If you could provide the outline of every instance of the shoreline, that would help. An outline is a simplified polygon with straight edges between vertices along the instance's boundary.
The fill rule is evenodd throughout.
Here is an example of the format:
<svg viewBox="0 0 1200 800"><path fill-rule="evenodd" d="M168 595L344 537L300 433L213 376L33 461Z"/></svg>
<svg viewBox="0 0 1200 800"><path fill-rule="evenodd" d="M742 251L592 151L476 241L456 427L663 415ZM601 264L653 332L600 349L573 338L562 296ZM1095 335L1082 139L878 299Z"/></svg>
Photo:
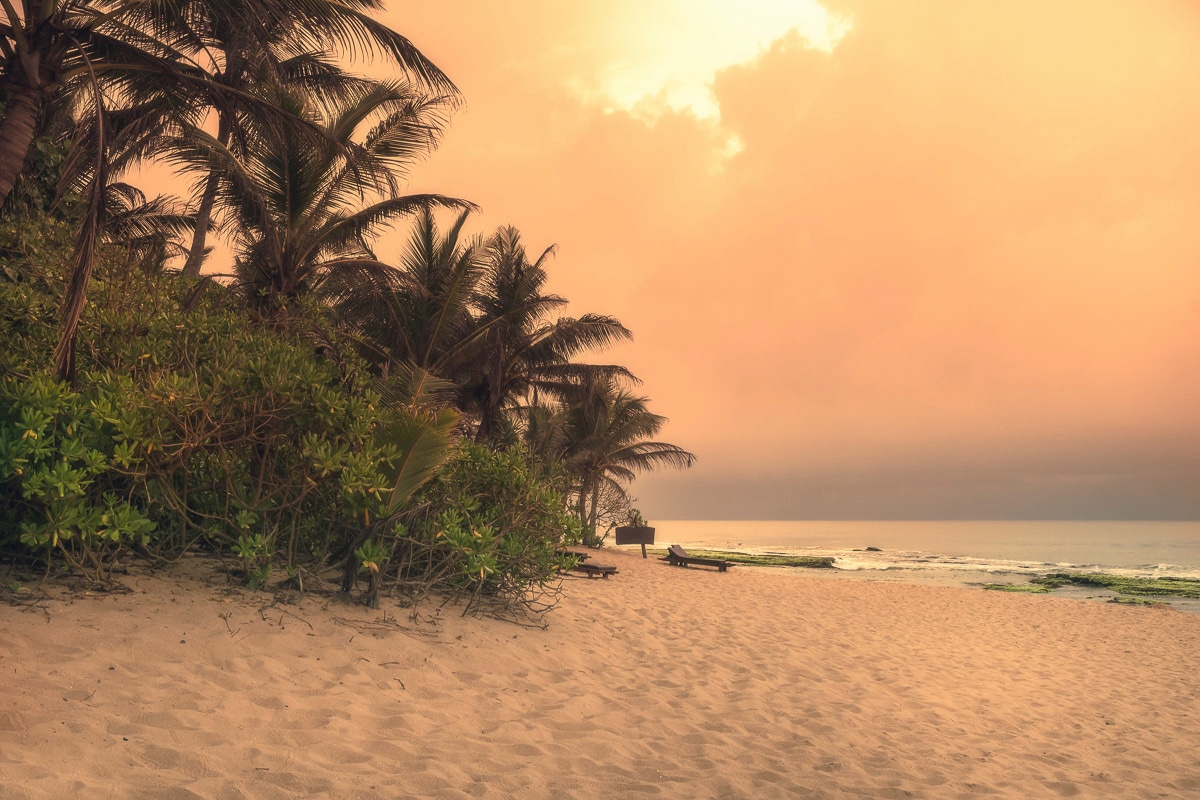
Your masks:
<svg viewBox="0 0 1200 800"><path fill-rule="evenodd" d="M1059 567L1044 566L1039 572L1013 572L997 570L937 569L923 569L919 567L894 566L878 570L864 569L850 570L834 565L827 567L815 565L775 565L745 563L738 566L758 570L776 570L814 578L920 585L924 587L951 587L992 591L986 587L997 584L1030 585L1031 579L1065 571ZM1200 614L1200 597L1122 594L1102 587L1080 587L1065 585L1044 593L1030 593L1075 600L1088 600L1100 602L1143 604L1160 604L1187 614ZM735 551L731 549L696 548L696 552L720 559L738 555L777 555L790 558L797 554L764 548L753 551ZM1121 574L1102 569L1092 570L1075 569L1069 571L1090 573L1100 576L1117 576ZM600 548L600 554L617 548ZM659 553L654 549L649 549L648 553Z"/></svg>
<svg viewBox="0 0 1200 800"><path fill-rule="evenodd" d="M1001 572L978 573L965 571L927 570L896 568L885 570L844 570L836 568L829 570L804 571L803 577L906 585L937 586L993 593L1000 593L984 588L988 584L1012 583L1018 585L1026 585L1033 576L1027 573ZM1113 597L1130 597L1099 587L1064 586L1037 596L1048 600L1065 599L1115 604ZM1157 601L1182 613L1200 616L1200 598L1157 596L1136 596L1142 599Z"/></svg>
<svg viewBox="0 0 1200 800"><path fill-rule="evenodd" d="M29 800L69 796L265 800L300 797L593 798L646 794L662 797L1055 797L1192 797L1200 787L1200 766L1193 757L1200 719L1192 710L1200 685L1200 618L1155 609L873 580L803 580L775 568L685 569L606 547L593 557L620 570L609 579L564 578L565 591L545 630L458 615L461 609L425 603L414 616L387 599L378 611L312 595L286 605L269 593L229 590L182 565L171 574L134 574L126 592L52 599L41 608L0 605L0 667L11 690L0 715L0 796Z"/></svg>
<svg viewBox="0 0 1200 800"><path fill-rule="evenodd" d="M758 569L780 570L812 577L932 586L960 587L995 591L986 587L994 585L1029 585L1033 579L1061 573L1079 573L1111 577L1141 577L1149 579L1171 578L1170 574L1154 574L1154 570L1092 565L1040 564L1016 570L965 564L962 556L945 557L939 561L937 557L879 567L840 567L832 549L716 546L684 542L684 546L691 551L718 558L735 559L739 556L749 557L742 565ZM1121 602L1167 605L1184 613L1200 614L1200 597L1119 593L1100 586L1077 586L1065 585L1043 594L1116 603ZM788 565L784 564L755 563L749 559L761 557L834 562L827 566L816 563ZM1189 577L1184 579L1200 588L1200 578ZM626 547L607 546L604 550L633 550ZM667 552L655 547L648 551L654 555ZM925 563L937 563L936 567L921 565ZM866 553L868 549L858 549L855 553Z"/></svg>
<svg viewBox="0 0 1200 800"><path fill-rule="evenodd" d="M1103 570L1124 574L1158 575L1200 579L1200 522L1114 521L816 521L809 520L759 521L668 520L660 523L657 540L687 547L764 552L779 552L836 557L839 566L871 570L893 565L1032 574L1069 569Z"/></svg>

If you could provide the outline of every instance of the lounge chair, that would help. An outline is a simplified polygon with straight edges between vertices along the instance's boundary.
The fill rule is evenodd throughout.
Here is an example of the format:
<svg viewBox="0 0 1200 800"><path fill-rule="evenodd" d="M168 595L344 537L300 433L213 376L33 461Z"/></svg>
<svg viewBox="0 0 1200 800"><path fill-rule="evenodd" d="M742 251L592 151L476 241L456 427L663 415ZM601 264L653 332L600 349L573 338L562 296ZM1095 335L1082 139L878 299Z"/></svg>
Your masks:
<svg viewBox="0 0 1200 800"><path fill-rule="evenodd" d="M687 567L692 565L717 567L719 572L724 572L733 563L725 560L690 556L680 545L671 545L668 549L668 554L662 558L668 561L671 565Z"/></svg>

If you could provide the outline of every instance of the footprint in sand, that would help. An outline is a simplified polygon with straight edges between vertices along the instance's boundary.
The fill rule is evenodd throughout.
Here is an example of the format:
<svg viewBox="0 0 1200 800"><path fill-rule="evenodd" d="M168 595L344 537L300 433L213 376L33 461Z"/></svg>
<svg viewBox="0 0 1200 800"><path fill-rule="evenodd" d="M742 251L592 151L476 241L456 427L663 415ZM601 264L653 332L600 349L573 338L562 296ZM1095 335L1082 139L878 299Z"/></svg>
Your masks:
<svg viewBox="0 0 1200 800"><path fill-rule="evenodd" d="M0 732L14 732L24 734L27 730L27 725L23 717L19 712L8 710L0 710Z"/></svg>
<svg viewBox="0 0 1200 800"><path fill-rule="evenodd" d="M211 769L203 758L190 753L149 743L139 753L135 753L134 757L145 765L158 770L170 770L179 771L194 779L214 777L219 777L219 773Z"/></svg>

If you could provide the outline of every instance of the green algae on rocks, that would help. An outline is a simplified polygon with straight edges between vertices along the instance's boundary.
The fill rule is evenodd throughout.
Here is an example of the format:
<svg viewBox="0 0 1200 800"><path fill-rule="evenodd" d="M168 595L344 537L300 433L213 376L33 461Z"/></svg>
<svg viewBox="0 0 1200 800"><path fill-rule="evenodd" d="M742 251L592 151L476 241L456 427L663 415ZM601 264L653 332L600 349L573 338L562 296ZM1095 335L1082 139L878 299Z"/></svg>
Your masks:
<svg viewBox="0 0 1200 800"><path fill-rule="evenodd" d="M1144 598L1121 596L1115 596L1106 601L1110 603L1143 606L1167 606L1166 601L1154 600Z"/></svg>
<svg viewBox="0 0 1200 800"><path fill-rule="evenodd" d="M766 554L756 554L732 551L710 550L689 550L689 555L701 558L711 558L722 559L733 563L754 566L793 567L828 569L834 569L834 557L820 556L807 556L772 553ZM648 550L648 552L665 557L666 550Z"/></svg>
<svg viewBox="0 0 1200 800"><path fill-rule="evenodd" d="M994 584L984 584L982 588L986 590L1027 593L1035 593L1044 594L1053 591L1052 587L1040 584Z"/></svg>
<svg viewBox="0 0 1200 800"><path fill-rule="evenodd" d="M983 589L1000 591L1034 593L1048 593L1062 586L1075 586L1104 588L1122 595L1165 596L1200 598L1200 580L1173 577L1149 578L1121 576L1104 573L1074 573L1062 572L1032 578L1028 584L984 584ZM1112 601L1134 604L1154 604L1154 601L1138 601L1133 598L1121 597Z"/></svg>
<svg viewBox="0 0 1200 800"><path fill-rule="evenodd" d="M1104 573L1050 573L1044 576L1032 579L1031 583L1047 586L1051 588L1068 585L1106 588L1119 594L1200 598L1200 580L1170 577L1154 578L1145 578L1113 575Z"/></svg>

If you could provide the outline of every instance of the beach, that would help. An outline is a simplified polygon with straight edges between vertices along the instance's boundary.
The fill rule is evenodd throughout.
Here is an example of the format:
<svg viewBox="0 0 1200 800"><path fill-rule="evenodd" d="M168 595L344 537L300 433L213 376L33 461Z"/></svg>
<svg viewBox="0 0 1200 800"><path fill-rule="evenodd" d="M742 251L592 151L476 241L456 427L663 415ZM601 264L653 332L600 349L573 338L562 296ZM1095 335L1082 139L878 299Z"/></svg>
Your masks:
<svg viewBox="0 0 1200 800"><path fill-rule="evenodd" d="M72 594L53 586L36 603L19 593L0 606L0 798L267 799L304 797L353 798L772 798L1192 798L1200 795L1200 617L1163 608L1123 606L1079 599L858 580L815 580L790 570L677 568L630 551L603 549L593 559L620 568L611 579L565 578L563 594L545 629L459 615L462 608L425 603L414 612L386 599L378 611L314 594L285 603L270 593L226 588L224 577L186 563L165 572L123 575L127 592Z"/></svg>

